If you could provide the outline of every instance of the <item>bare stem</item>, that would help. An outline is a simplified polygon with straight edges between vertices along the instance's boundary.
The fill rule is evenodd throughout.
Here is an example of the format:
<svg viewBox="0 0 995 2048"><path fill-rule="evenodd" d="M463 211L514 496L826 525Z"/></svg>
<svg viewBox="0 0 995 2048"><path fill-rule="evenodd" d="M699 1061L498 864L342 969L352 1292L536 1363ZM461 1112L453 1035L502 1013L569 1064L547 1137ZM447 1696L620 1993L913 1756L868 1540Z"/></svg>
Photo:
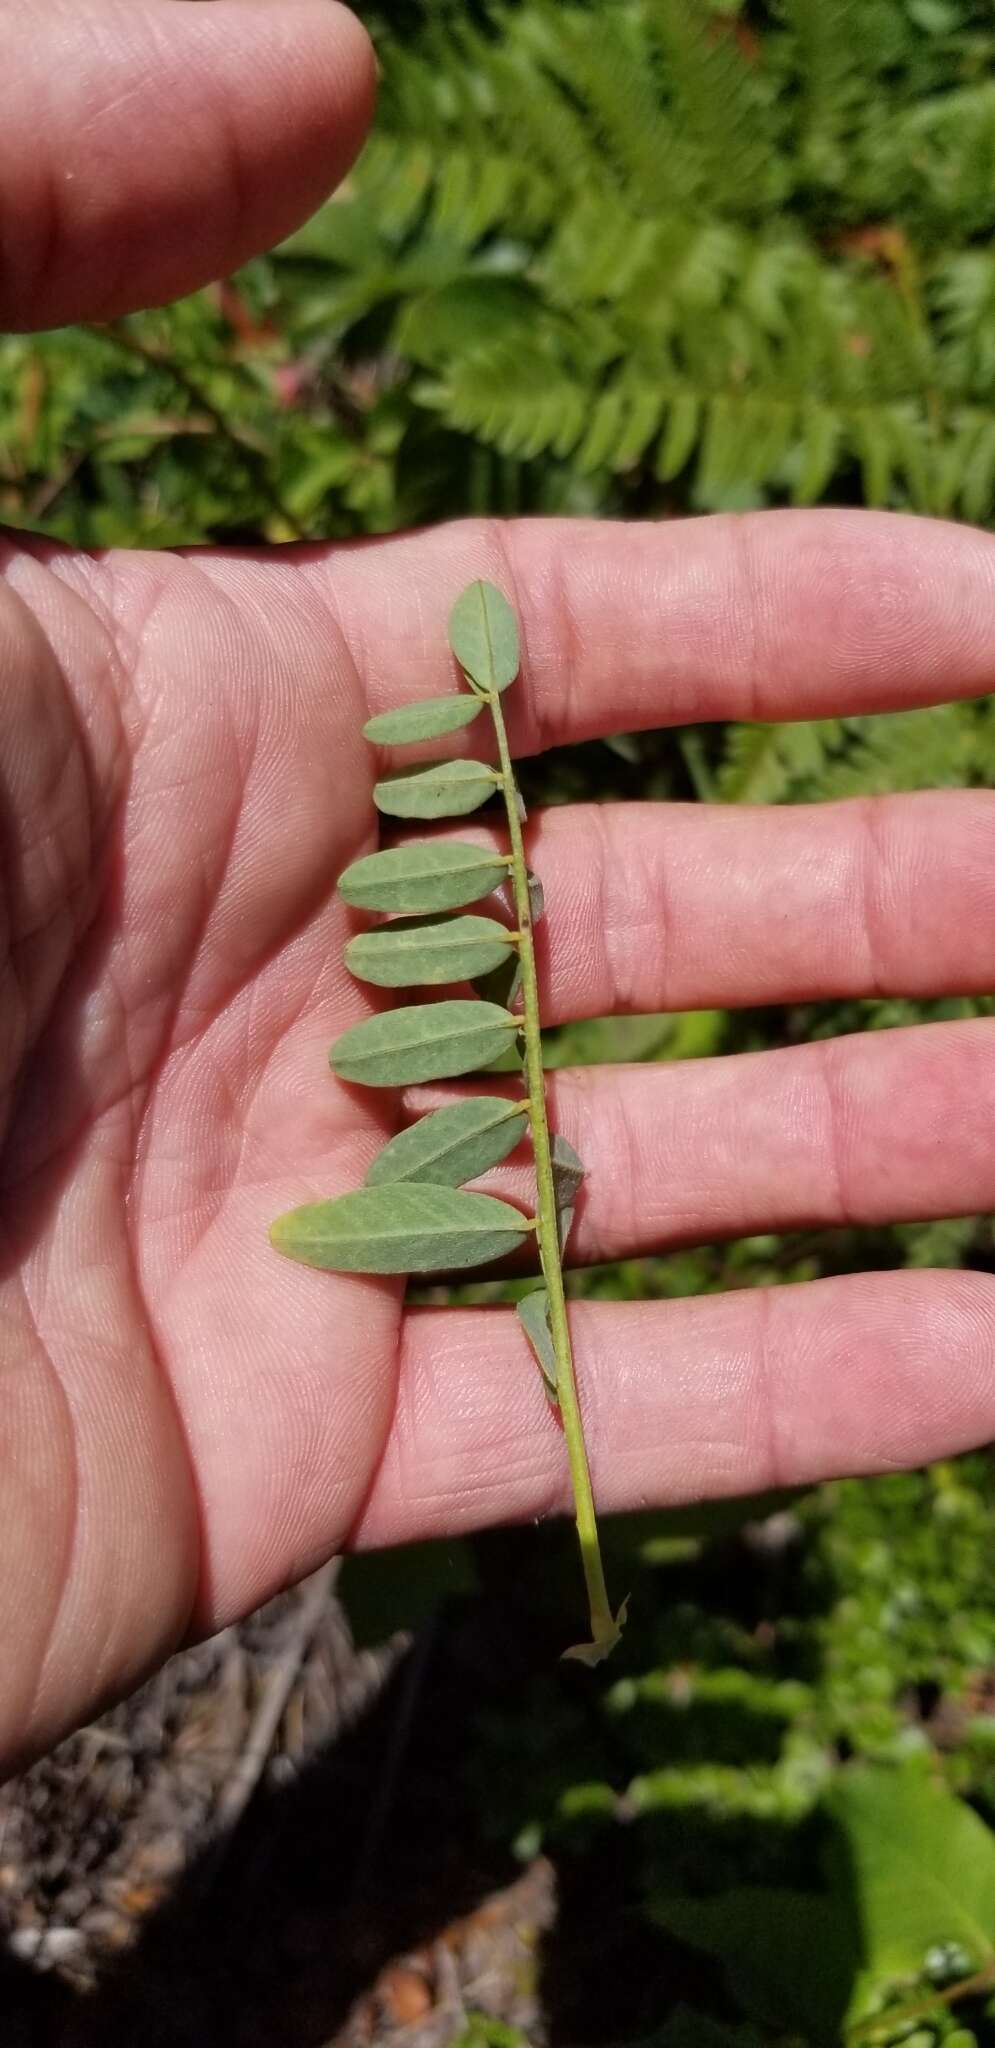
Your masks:
<svg viewBox="0 0 995 2048"><path fill-rule="evenodd" d="M556 1362L557 1394L561 1411L575 1505L575 1520L589 1603L593 1644L609 1646L619 1633L607 1596L585 1439L577 1389L563 1280L543 1067L540 1016L526 858L513 768L499 693L488 694L500 759L502 783L512 852L511 875L520 940L523 1011L524 1064L537 1184L537 1233L549 1307L549 1322Z"/></svg>

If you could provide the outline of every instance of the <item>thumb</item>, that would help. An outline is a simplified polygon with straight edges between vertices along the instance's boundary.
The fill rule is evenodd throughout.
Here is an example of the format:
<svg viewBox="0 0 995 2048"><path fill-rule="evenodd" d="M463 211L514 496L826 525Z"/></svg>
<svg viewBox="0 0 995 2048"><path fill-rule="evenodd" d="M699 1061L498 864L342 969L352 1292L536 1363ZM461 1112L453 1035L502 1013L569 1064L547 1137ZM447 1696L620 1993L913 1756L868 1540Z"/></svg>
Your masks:
<svg viewBox="0 0 995 2048"><path fill-rule="evenodd" d="M375 66L370 43L354 15L333 0L68 0L32 0L31 6L0 5L0 70L5 114L0 132L0 326L24 329L88 318L102 319L178 297L276 242L316 208L347 169L363 140L373 107Z"/></svg>

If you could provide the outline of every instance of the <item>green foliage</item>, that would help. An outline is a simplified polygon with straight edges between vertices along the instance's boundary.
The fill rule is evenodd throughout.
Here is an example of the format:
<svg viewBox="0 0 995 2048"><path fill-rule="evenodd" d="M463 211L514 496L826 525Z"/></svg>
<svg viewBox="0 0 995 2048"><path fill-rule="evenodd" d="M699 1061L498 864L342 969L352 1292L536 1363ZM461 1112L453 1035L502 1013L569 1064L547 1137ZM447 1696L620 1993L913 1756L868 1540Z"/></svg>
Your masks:
<svg viewBox="0 0 995 2048"><path fill-rule="evenodd" d="M465 815L475 810L495 794L499 779L487 764L465 758L458 758L376 783L373 800L383 814L409 819L437 819L448 816Z"/></svg>
<svg viewBox="0 0 995 2048"><path fill-rule="evenodd" d="M458 908L485 895L507 879L508 859L484 848L445 841L408 842L403 846L366 856L353 863L339 878L338 891L349 905L366 910L414 914Z"/></svg>
<svg viewBox="0 0 995 2048"><path fill-rule="evenodd" d="M427 1007L411 1006L387 1011L364 1020L339 1036L330 1052L330 1065L341 1079L377 1087L393 1087L463 1074L488 1064L502 1052L520 1028L520 1021L502 1007L479 1000L453 999Z"/></svg>
<svg viewBox="0 0 995 2048"><path fill-rule="evenodd" d="M426 699L381 714L368 721L363 728L365 737L372 742L383 746L405 744L433 739L463 728L481 714L482 703L470 697L454 696Z"/></svg>
<svg viewBox="0 0 995 2048"><path fill-rule="evenodd" d="M366 1182L372 1186L387 1181L428 1181L438 1185L459 1185L482 1174L503 1160L521 1140L526 1129L527 1106L498 1097L474 1096L424 1116L399 1134L380 1151L369 1170Z"/></svg>
<svg viewBox="0 0 995 2048"><path fill-rule="evenodd" d="M517 620L509 603L493 585L478 580L467 589L452 608L449 623L450 645L468 680L482 692L503 691L513 683L519 672L520 656Z"/></svg>
<svg viewBox="0 0 995 2048"><path fill-rule="evenodd" d="M488 1196L445 1186L396 1182L364 1187L334 1199L300 1207L280 1218L271 1228L273 1247L299 1262L328 1270L401 1275L471 1267L517 1250L524 1242L530 1226L515 1207Z"/></svg>
<svg viewBox="0 0 995 2048"><path fill-rule="evenodd" d="M357 935L345 948L345 958L352 973L376 985L392 987L454 983L498 968L516 950L506 928L490 917L467 916L449 919L393 920L389 926Z"/></svg>
<svg viewBox="0 0 995 2048"><path fill-rule="evenodd" d="M826 1849L828 1888L817 1895L759 1886L726 1892L711 1900L669 1899L657 1901L652 1912L662 1926L722 1962L739 2001L755 2018L776 2026L797 2026L814 2048L869 2038L881 2044L909 2038L909 2024L931 2022L964 1993L995 1984L995 1839L981 1821L940 1782L932 1781L917 1767L861 1769L842 1772L825 1804L833 1827ZM923 2039L938 2038L929 2023Z"/></svg>
<svg viewBox="0 0 995 2048"><path fill-rule="evenodd" d="M548 1295L544 1286L525 1294L516 1304L516 1311L540 1371L549 1400L554 1406L558 1406L557 1377L557 1366L549 1317Z"/></svg>
<svg viewBox="0 0 995 2048"><path fill-rule="evenodd" d="M375 136L344 191L280 251L183 304L101 329L0 341L0 517L87 546L360 535L454 515L547 511L659 516L787 503L869 503L995 521L995 21L988 0L750 0L400 0L364 9L381 41L385 87ZM736 1505L609 1527L614 1569L637 1593L619 1677L575 1682L544 1667L473 1736L463 1773L473 1802L501 1844L547 1845L605 1906L599 1939L678 1898L687 1921L680 1942L656 1925L668 1994L638 2022L644 2048L791 2048L822 2037L843 1991L825 1989L843 1880L819 1875L851 1754L879 1765L929 1764L989 1822L995 1815L995 1487L987 1458L827 1488L785 1511L739 1538ZM768 803L995 782L995 720L984 702L862 718L626 735L523 767L529 803L629 797ZM993 1265L990 1222L960 1221L757 1237L569 1276L573 1296L664 1299L890 1265ZM935 1018L995 1013L992 1000L799 1005L777 1012L592 1020L544 1035L546 1065L699 1057ZM886 1967L854 1968L845 1994L919 2006L901 2025L907 2044L995 2042L995 2012L981 1995L944 2005L944 1909L884 1860L884 1900L904 1900L890 1937L871 1915ZM355 862L342 892L358 908L423 916L471 904L508 879L508 864L480 849L429 843ZM349 1562L344 1585L364 1641L423 1619L446 1593L472 1590L472 1558L457 1546ZM455 695L383 714L369 733L383 747L454 730L481 707ZM419 1128L455 1183L521 1128L484 1114L480 1132ZM547 1635L565 1584L547 1531L533 1571L507 1573L508 1600L527 1581L530 1625ZM719 1988L713 1963L696 1979L690 1921L731 1942L747 1898L760 1903L742 1958ZM917 1772L889 1782L898 1818L869 1830L878 1850L914 1839L927 1786ZM369 1181L421 1176L406 1132L384 1151ZM465 2048L513 2048L506 2029L470 2016ZM786 1974L791 1924L825 1916ZM943 1867L942 1844L919 1836L922 1867ZM523 1292L487 1283L464 1291L475 1300ZM524 1310L543 1347L541 1294ZM821 1982L818 2013L798 2008ZM970 1845L953 1874L971 1880Z"/></svg>
<svg viewBox="0 0 995 2048"><path fill-rule="evenodd" d="M994 352L995 261L984 243L995 221L995 25L985 0L770 0L742 19L703 0L496 1L473 20L463 8L414 9L406 37L383 22L384 88L376 134L344 192L275 255L252 264L237 282L109 329L3 343L0 412L3 516L97 545L122 539L166 544L224 534L375 531L461 509L666 510L841 498L988 519L995 495Z"/></svg>

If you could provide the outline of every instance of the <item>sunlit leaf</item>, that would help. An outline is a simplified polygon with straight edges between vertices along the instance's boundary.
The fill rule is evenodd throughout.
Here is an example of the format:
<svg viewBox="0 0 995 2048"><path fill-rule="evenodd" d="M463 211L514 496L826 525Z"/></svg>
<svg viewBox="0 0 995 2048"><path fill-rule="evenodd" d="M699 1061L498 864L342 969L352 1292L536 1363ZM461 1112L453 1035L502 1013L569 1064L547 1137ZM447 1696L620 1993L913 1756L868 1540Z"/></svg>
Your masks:
<svg viewBox="0 0 995 2048"><path fill-rule="evenodd" d="M559 1406L557 1386L557 1367L548 1311L548 1295L545 1288L540 1288L527 1295L516 1304L517 1314L525 1332L543 1380L547 1395L553 1405Z"/></svg>
<svg viewBox="0 0 995 2048"><path fill-rule="evenodd" d="M368 741L384 746L415 743L440 737L465 727L478 716L483 707L480 699L472 695L455 693L444 697L424 699L380 714L369 720L362 729Z"/></svg>
<svg viewBox="0 0 995 2048"><path fill-rule="evenodd" d="M517 622L514 611L501 592L485 581L476 581L465 590L452 609L449 624L449 639L452 650L467 676L483 691L502 691L514 681L518 673L520 660Z"/></svg>
<svg viewBox="0 0 995 2048"><path fill-rule="evenodd" d="M376 911L415 913L456 908L485 896L507 879L508 859L485 848L440 840L415 841L361 858L344 871L338 882L339 893L352 906Z"/></svg>
<svg viewBox="0 0 995 2048"><path fill-rule="evenodd" d="M485 1066L505 1049L521 1023L500 1007L473 999L459 999L397 1009L367 1019L346 1031L333 1044L329 1057L333 1071L342 1079L374 1086L397 1086L461 1074Z"/></svg>
<svg viewBox="0 0 995 2048"><path fill-rule="evenodd" d="M388 987L443 984L473 979L474 975L489 973L517 952L503 925L486 917L469 915L453 918L441 917L437 920L398 921L377 930L359 935L346 945L345 959L353 974L376 985Z"/></svg>
<svg viewBox="0 0 995 2048"><path fill-rule="evenodd" d="M911 1769L856 1767L839 1775L828 1796L828 1809L839 1831L829 1870L837 1891L854 1899L859 1917L865 1965L853 1989L848 2019L862 2018L873 2008L875 1992L882 1982L915 1976L928 1949L940 1943L956 1944L965 1954L964 1974L995 1965L995 1837L982 1820L941 1781L932 1780Z"/></svg>
<svg viewBox="0 0 995 2048"><path fill-rule="evenodd" d="M488 1196L430 1184L395 1183L361 1188L334 1200L306 1205L284 1215L272 1227L271 1238L275 1248L300 1262L328 1270L387 1274L436 1271L470 1267L499 1257L520 1247L531 1227L516 1208Z"/></svg>
<svg viewBox="0 0 995 2048"><path fill-rule="evenodd" d="M368 1186L401 1181L428 1181L439 1185L456 1186L483 1173L499 1163L521 1142L528 1116L524 1106L497 1097L479 1096L462 1101L427 1115L392 1139L375 1159L366 1176Z"/></svg>
<svg viewBox="0 0 995 2048"><path fill-rule="evenodd" d="M466 758L439 763L412 773L378 782L374 789L374 800L379 810L388 815L409 818L431 819L466 814L476 809L495 793L499 778L487 764Z"/></svg>

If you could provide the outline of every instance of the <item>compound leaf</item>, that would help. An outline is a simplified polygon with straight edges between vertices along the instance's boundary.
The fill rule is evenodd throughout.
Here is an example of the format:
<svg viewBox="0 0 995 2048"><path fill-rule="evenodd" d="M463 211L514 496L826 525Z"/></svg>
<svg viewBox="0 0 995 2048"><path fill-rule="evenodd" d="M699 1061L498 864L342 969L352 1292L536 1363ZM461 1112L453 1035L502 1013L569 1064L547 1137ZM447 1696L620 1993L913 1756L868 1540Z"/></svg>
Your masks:
<svg viewBox="0 0 995 2048"><path fill-rule="evenodd" d="M301 1262L327 1270L384 1274L439 1271L474 1266L515 1250L524 1242L531 1226L516 1208L491 1197L443 1186L398 1183L364 1187L333 1200L302 1206L277 1219L270 1236L276 1249Z"/></svg>
<svg viewBox="0 0 995 2048"><path fill-rule="evenodd" d="M542 1376L548 1399L555 1406L559 1405L556 1360L548 1313L548 1295L545 1288L539 1288L522 1298L516 1305L516 1310Z"/></svg>
<svg viewBox="0 0 995 2048"><path fill-rule="evenodd" d="M445 697L424 699L380 714L369 720L363 728L364 734L369 741L383 746L409 744L435 739L465 727L478 716L482 708L480 698L467 694L453 694Z"/></svg>
<svg viewBox="0 0 995 2048"><path fill-rule="evenodd" d="M368 1186L392 1182L428 1181L437 1185L456 1186L483 1173L499 1163L521 1142L528 1116L524 1106L499 1098L479 1095L427 1115L389 1141L371 1165L366 1178Z"/></svg>
<svg viewBox="0 0 995 2048"><path fill-rule="evenodd" d="M488 1064L507 1048L512 1035L521 1028L520 1021L496 1005L468 998L397 1009L367 1019L346 1031L333 1044L329 1057L333 1071L342 1079L374 1086L397 1086L462 1074Z"/></svg>
<svg viewBox="0 0 995 2048"><path fill-rule="evenodd" d="M518 629L514 611L501 592L485 581L477 581L468 587L454 605L449 619L449 639L452 650L469 679L483 691L503 691L516 679L520 663Z"/></svg>
<svg viewBox="0 0 995 2048"><path fill-rule="evenodd" d="M473 915L435 920L402 920L352 939L345 949L346 962L355 975L376 985L390 987L442 984L468 980L479 974L489 974L517 950L505 927L493 919Z"/></svg>
<svg viewBox="0 0 995 2048"><path fill-rule="evenodd" d="M484 897L508 878L508 859L488 849L439 839L412 842L363 857L344 870L337 887L344 900L354 907L377 911L408 913L439 911L458 907Z"/></svg>
<svg viewBox="0 0 995 2048"><path fill-rule="evenodd" d="M474 760L456 759L376 783L374 790L374 801L381 812L392 816L429 819L466 814L476 809L494 794L499 778L489 765Z"/></svg>

